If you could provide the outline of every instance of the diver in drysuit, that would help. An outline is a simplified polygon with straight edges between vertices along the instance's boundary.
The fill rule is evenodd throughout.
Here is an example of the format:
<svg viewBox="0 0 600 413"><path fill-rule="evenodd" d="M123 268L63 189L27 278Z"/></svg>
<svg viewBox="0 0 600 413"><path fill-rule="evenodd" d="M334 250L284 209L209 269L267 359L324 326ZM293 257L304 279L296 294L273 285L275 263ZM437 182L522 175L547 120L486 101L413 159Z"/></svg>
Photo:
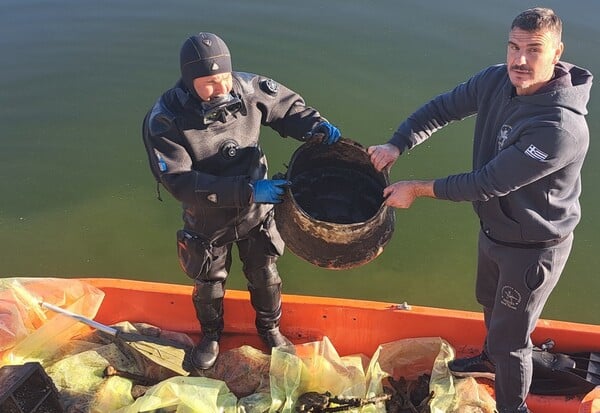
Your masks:
<svg viewBox="0 0 600 413"><path fill-rule="evenodd" d="M267 179L267 160L259 144L260 125L267 125L284 137L289 136L300 141L319 135L324 144L333 144L339 140L341 131L306 104L300 95L271 79L259 75L232 71L230 52L224 41L213 33L200 33L186 39L180 50L181 79L157 100L143 121L143 136L152 171L157 180L182 204L184 227L177 232L178 257L183 271L195 281L193 301L203 336L192 352L191 361L195 368L206 369L213 365L219 353L219 341L223 328L225 283L232 263L231 249L233 244L237 245L253 306L256 312L256 329L268 348L290 344L279 330L281 311L281 280L275 263L284 250L284 243L275 227L273 204L281 202L287 181Z"/></svg>

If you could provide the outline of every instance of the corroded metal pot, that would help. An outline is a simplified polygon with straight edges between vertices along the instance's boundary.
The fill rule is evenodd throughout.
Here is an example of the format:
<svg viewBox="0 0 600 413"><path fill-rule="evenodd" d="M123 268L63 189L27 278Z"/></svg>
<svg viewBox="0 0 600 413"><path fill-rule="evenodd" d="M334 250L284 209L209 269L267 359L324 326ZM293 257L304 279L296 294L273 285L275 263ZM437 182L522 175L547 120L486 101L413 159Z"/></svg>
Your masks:
<svg viewBox="0 0 600 413"><path fill-rule="evenodd" d="M318 138L305 143L293 153L285 178L292 183L287 190L283 202L275 206L277 226L290 251L301 258L320 267L331 269L348 269L365 264L380 255L393 234L395 221L393 208L383 205L383 190L389 183L388 172L378 172L372 165L365 148L353 140L343 138L334 145L323 145Z"/></svg>

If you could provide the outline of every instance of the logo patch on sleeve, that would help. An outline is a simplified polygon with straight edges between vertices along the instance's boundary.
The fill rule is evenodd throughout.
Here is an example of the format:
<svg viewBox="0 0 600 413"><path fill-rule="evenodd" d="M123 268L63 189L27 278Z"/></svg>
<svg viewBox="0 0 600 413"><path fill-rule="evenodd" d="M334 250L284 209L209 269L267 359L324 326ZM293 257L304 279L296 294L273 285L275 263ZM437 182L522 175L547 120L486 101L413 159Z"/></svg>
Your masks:
<svg viewBox="0 0 600 413"><path fill-rule="evenodd" d="M525 154L530 157L536 160L542 161L546 159L548 156L548 154L542 151L532 144L525 150Z"/></svg>
<svg viewBox="0 0 600 413"><path fill-rule="evenodd" d="M158 165L161 172L167 172L167 165L165 161L158 151L156 150L155 149L155 154L157 158Z"/></svg>

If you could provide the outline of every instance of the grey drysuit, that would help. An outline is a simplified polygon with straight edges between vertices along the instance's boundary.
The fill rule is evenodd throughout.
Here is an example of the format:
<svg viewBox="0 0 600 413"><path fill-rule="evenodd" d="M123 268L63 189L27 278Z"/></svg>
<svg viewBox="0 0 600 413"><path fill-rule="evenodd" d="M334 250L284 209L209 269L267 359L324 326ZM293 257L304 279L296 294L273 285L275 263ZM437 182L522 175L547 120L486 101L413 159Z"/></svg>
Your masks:
<svg viewBox="0 0 600 413"><path fill-rule="evenodd" d="M476 291L478 300L483 306L488 333L485 348L489 356L496 365L496 394L499 411L514 411L523 406L531 380L531 334L546 301L562 272L571 248L573 231L580 219L581 170L589 143L589 130L585 119L592 81L591 72L565 62L559 62L555 67L554 78L534 95L517 96L508 76L506 64L492 66L483 70L449 92L439 95L416 111L401 125L389 141L403 152L423 142L434 132L452 122L476 114L473 150L473 170L434 181L434 193L437 198L455 201L471 201L481 223Z"/></svg>

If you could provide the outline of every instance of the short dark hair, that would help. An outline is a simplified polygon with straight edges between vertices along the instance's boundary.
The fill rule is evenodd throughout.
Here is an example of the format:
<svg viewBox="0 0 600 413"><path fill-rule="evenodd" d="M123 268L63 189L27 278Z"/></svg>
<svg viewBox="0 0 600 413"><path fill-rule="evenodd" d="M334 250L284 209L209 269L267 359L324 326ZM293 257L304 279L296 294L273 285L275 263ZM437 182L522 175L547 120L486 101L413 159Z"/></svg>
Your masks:
<svg viewBox="0 0 600 413"><path fill-rule="evenodd" d="M521 29L530 32L536 32L542 30L547 30L554 34L559 42L562 34L562 22L559 16L555 14L553 10L548 8L542 8L538 7L525 10L517 16L516 16L511 25L511 30L515 28Z"/></svg>

